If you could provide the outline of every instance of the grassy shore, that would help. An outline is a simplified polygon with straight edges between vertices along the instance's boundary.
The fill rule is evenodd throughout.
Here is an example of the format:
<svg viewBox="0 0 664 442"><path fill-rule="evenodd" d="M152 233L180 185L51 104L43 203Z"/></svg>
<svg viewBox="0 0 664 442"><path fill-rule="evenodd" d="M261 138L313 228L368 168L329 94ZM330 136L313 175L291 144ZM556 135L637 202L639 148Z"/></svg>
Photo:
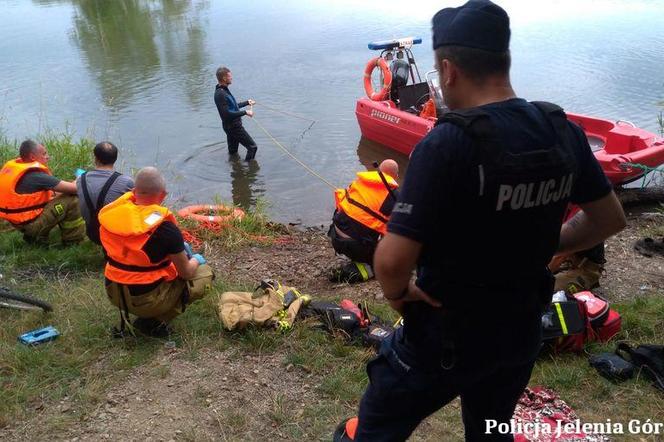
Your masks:
<svg viewBox="0 0 664 442"><path fill-rule="evenodd" d="M61 134L47 133L34 140L45 145L51 158L48 165L54 176L66 180L70 180L74 179L76 169L88 167L92 165L92 150L94 143L90 140L86 139L82 139L75 141L73 136L68 134ZM4 164L8 160L18 157L18 149L21 141L15 140L10 140L0 134L0 164Z"/></svg>
<svg viewBox="0 0 664 442"><path fill-rule="evenodd" d="M8 310L0 311L0 382L4 397L0 404L0 427L29 419L66 399L74 410L67 413L47 413L43 426L51 431L61 431L79 421L103 399L105 391L135 368L161 358L164 342L156 339L136 338L113 340L108 330L118 322L118 312L106 301L101 274L102 256L90 242L64 250L43 250L24 244L18 235L12 232L4 232L0 237L2 283L22 292L33 294L54 304L54 313L40 314ZM215 313L218 295L228 289L245 289L255 282L249 280L245 286L229 286L222 279L217 279L213 295L194 305L173 323L178 334L173 338L183 358L195 360L208 351L232 351L238 355L274 355L284 368L291 366L320 380L316 387L320 400L306 406L302 415L295 415L296 410L277 401L272 404L274 425L281 427L288 437L326 438L337 421L352 413L367 382L364 366L372 352L336 341L300 322L291 333L283 334L270 330L251 329L243 333L225 333ZM548 386L554 389L588 421L604 422L608 417L615 422L649 418L661 420L664 416L664 402L655 389L641 379L615 385L599 377L582 356L568 354L543 358L536 366L531 384ZM663 343L664 296L650 296L614 306L623 316L623 330L618 338L636 342ZM439 440L453 440L461 437L462 431L457 408L449 407L433 417L428 427L429 437ZM17 343L16 337L24 331L53 324L63 335L56 341L34 349ZM233 417L234 425L226 429L227 435L239 437L252 430L243 426L242 410L235 410L241 415ZM614 344L590 345L587 352L611 351ZM386 318L392 315L385 306L376 304L373 309Z"/></svg>
<svg viewBox="0 0 664 442"><path fill-rule="evenodd" d="M0 309L0 428L21 429L17 434L60 436L93 417L92 412L104 403L108 390L124 382L130 373L144 368L144 376L160 379L168 377L173 360L164 355L164 341L142 337L119 340L110 338L110 328L118 323L118 311L106 301L102 272L103 259L99 248L88 242L67 249L34 247L23 242L20 235L0 225L0 285L47 300L53 304L54 312L47 314ZM307 321L300 322L288 333L252 328L238 334L224 331L216 313L218 297L225 290L253 289L256 280L228 283L230 275L218 274L212 295L195 304L174 321L176 357L199 364L211 355L222 354L235 362L256 356L273 362L274 370L295 374L311 385L316 399L290 398L285 385L284 393L265 397L267 427L283 438L305 440L328 440L337 422L354 413L367 383L364 364L373 355L371 350L348 345L312 328ZM588 422L627 422L631 419L664 421L664 398L642 378L615 385L598 376L588 364L586 355L565 354L542 357L535 368L530 385L544 385L554 389ZM623 330L616 339L637 343L664 343L664 290L655 295L640 297L612 306L623 315ZM215 234L199 235L204 250L232 255L233 251L246 247L269 247L273 239L285 231L272 223L259 211ZM254 439L261 437L261 428L255 427L251 410L224 405L224 396L220 399L219 432L227 440ZM457 402L430 418L416 434L416 438L431 440L461 440L463 433ZM66 159L53 164L54 172L65 178L69 172L85 163L90 154L89 142L72 143L70 137L47 143L52 156L63 155ZM15 338L25 331L47 325L54 325L62 335L58 340L35 348L24 347ZM180 440L205 440L205 422L192 415L191 427L174 438ZM207 390L216 390L218 385L207 385L205 379L191 381L192 396L200 403L204 414ZM384 318L394 319L394 315L384 303L375 300L373 310ZM588 345L587 352L612 351L613 343ZM0 145L0 160L11 156L11 144ZM250 373L258 367L248 364L237 369ZM195 231L195 225L184 223L184 227ZM654 232L664 233L664 222Z"/></svg>

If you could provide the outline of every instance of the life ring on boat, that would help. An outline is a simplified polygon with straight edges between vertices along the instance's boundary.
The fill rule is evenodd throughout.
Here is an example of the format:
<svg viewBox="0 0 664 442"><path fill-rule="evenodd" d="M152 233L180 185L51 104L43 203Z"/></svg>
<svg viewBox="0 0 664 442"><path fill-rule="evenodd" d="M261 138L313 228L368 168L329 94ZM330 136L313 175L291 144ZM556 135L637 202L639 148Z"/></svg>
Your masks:
<svg viewBox="0 0 664 442"><path fill-rule="evenodd" d="M226 223L235 220L242 220L246 213L240 208L228 207L221 205L191 205L193 206L188 206L178 211L179 216L186 219L190 219L201 222L208 222L220 224ZM205 215L205 213L220 213L217 215Z"/></svg>
<svg viewBox="0 0 664 442"><path fill-rule="evenodd" d="M365 68L364 75L364 86L367 96L374 101L381 101L386 99L390 91L392 80L392 75L386 61L381 57L375 57L368 62ZM382 89L378 91L374 91L371 79L372 72L377 67L379 67L383 76L383 82Z"/></svg>

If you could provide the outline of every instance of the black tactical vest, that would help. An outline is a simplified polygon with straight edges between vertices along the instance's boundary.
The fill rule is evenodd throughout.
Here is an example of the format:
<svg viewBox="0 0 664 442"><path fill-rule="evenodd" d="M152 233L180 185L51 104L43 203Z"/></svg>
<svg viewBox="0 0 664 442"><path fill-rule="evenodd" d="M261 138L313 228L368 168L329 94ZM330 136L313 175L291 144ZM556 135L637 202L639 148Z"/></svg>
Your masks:
<svg viewBox="0 0 664 442"><path fill-rule="evenodd" d="M491 287L525 287L545 276L545 267L558 245L561 224L577 175L577 163L574 153L575 139L562 108L549 103L533 102L556 132L555 140L552 144L518 152L505 145L488 114L479 108L447 113L438 123L449 122L460 127L473 141L472 163L468 175L455 184L453 203L456 213L447 214L451 230L442 234L447 239L437 254L435 267L441 272L436 279L443 283L457 283Z"/></svg>

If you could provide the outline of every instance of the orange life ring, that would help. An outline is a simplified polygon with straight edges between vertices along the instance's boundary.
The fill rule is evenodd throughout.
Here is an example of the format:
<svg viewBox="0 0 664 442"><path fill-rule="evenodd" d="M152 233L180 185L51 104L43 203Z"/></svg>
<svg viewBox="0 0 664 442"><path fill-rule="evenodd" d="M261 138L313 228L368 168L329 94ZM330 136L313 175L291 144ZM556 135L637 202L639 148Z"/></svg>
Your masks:
<svg viewBox="0 0 664 442"><path fill-rule="evenodd" d="M240 220L245 216L245 212L241 208L228 207L221 205L191 205L193 206L188 206L178 211L178 215L183 218L195 220L201 222L209 222L221 224L234 220ZM227 212L227 215L205 215L200 213L209 213L211 212L220 213Z"/></svg>
<svg viewBox="0 0 664 442"><path fill-rule="evenodd" d="M385 60L381 57L375 57L368 62L365 68L364 75L364 86L367 96L374 101L381 101L386 99L390 91L392 80L392 74ZM372 73L375 67L379 67L383 76L383 83L381 91L374 91L371 79Z"/></svg>

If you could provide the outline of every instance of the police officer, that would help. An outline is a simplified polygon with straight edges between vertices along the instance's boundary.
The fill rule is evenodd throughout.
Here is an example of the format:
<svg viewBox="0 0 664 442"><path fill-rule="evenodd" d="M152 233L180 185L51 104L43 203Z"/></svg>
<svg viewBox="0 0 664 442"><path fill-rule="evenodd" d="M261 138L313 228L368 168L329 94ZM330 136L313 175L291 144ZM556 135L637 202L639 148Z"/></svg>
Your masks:
<svg viewBox="0 0 664 442"><path fill-rule="evenodd" d="M622 209L580 129L567 121L560 107L545 103L533 104L517 97L510 84L509 19L504 9L487 0L471 0L462 6L440 10L433 18L433 46L445 102L452 111L416 146L385 236L379 244L374 259L377 278L390 305L404 316L404 326L382 345L379 355L368 364L369 385L361 401L356 440L405 440L423 419L459 396L467 440L513 440L511 435L486 430L490 423L509 423L518 399L528 382L541 344L541 314L552 293L552 278L547 266L553 255L587 249L622 229L626 223ZM583 210L561 227L564 212L569 202L577 203ZM417 265L417 279L412 283L410 274Z"/></svg>

